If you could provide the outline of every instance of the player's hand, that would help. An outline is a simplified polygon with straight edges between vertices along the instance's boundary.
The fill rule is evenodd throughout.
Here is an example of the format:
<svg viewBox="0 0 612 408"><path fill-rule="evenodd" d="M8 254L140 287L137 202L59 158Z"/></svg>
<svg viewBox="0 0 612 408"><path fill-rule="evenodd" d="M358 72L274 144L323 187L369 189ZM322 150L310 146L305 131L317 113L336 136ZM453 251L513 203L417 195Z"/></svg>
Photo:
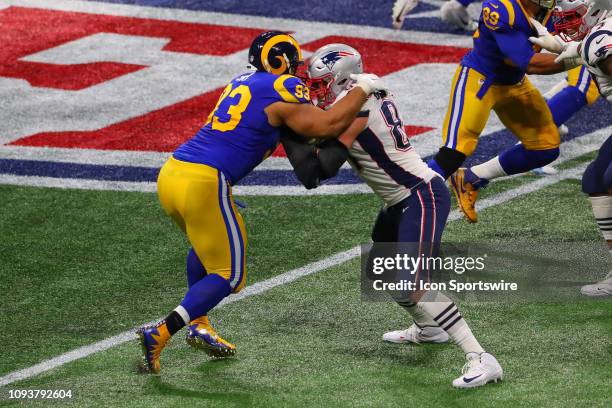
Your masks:
<svg viewBox="0 0 612 408"><path fill-rule="evenodd" d="M376 75L372 74L351 74L350 78L355 81L355 86L361 87L366 94L369 95L375 92L387 92L387 88L384 82L381 78Z"/></svg>
<svg viewBox="0 0 612 408"><path fill-rule="evenodd" d="M538 33L538 37L529 37L529 41L552 53L559 54L564 51L564 44L561 39L550 34L544 26L538 21L532 18L529 18L532 24Z"/></svg>
<svg viewBox="0 0 612 408"><path fill-rule="evenodd" d="M578 49L580 44L579 42L570 42L565 44L564 50L561 52L555 60L556 63L563 62L566 70L568 70L583 64L583 61L581 57Z"/></svg>
<svg viewBox="0 0 612 408"><path fill-rule="evenodd" d="M580 57L578 50L579 42L570 42L565 44L564 49L560 52L558 56L555 60L557 63L562 61L562 60Z"/></svg>

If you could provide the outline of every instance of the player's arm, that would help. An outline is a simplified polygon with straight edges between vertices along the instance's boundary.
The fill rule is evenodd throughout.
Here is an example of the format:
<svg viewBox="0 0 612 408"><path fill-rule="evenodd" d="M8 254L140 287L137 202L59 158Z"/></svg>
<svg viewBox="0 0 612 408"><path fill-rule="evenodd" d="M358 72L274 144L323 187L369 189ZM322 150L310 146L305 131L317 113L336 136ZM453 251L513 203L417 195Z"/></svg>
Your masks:
<svg viewBox="0 0 612 408"><path fill-rule="evenodd" d="M365 111L364 113L363 111L359 113L359 117L355 119L348 129L337 139L347 148L350 148L354 142L361 132L365 129L367 125L369 112Z"/></svg>
<svg viewBox="0 0 612 408"><path fill-rule="evenodd" d="M542 75L559 73L568 70L568 67L561 61L555 63L556 55L552 54L535 53L529 62L526 70L527 74L538 74Z"/></svg>
<svg viewBox="0 0 612 408"><path fill-rule="evenodd" d="M368 74L356 76L356 87L328 110L324 111L309 104L297 104L282 102L277 102L270 105L265 109L269 122L273 126L287 126L297 133L309 138L330 138L338 136L346 130L351 124L372 92L384 90L384 86L378 77Z"/></svg>
<svg viewBox="0 0 612 408"><path fill-rule="evenodd" d="M297 177L302 184L308 189L316 188L321 181L335 176L348 157L348 150L339 140L335 139L325 140L317 146L309 143L307 139L296 134L290 129L285 127L281 132L281 142Z"/></svg>
<svg viewBox="0 0 612 408"><path fill-rule="evenodd" d="M505 62L510 65L516 66L528 74L553 74L565 71L565 64L555 62L556 56L548 54L540 54L535 52L532 44L526 35L514 28L514 21L515 17L513 8L508 9L505 3L495 0L492 0L483 2L483 9L482 18L487 28L493 32L496 43L506 58Z"/></svg>

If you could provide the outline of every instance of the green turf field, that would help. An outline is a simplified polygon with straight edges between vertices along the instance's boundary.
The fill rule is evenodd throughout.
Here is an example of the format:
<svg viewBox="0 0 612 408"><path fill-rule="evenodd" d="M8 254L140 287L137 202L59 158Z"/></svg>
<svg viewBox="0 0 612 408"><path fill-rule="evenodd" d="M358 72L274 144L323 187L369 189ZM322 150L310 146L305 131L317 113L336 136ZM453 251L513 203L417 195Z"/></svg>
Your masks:
<svg viewBox="0 0 612 408"><path fill-rule="evenodd" d="M453 390L450 385L464 363L461 351L452 345L409 346L384 344L379 340L383 332L409 325L406 313L392 303L361 302L359 288L359 263L357 259L215 310L210 316L221 334L238 345L237 357L216 362L186 346L180 332L162 355L162 376L156 377L139 373L140 350L135 340L44 373L0 388L0 405L19 405L7 399L10 389L71 389L75 406L310 406L498 406L511 407L609 406L612 320L612 302L577 298L572 301L461 301L462 312L485 348L495 354L506 372L505 382L474 390ZM167 314L181 299L186 285L183 264L188 244L164 215L153 194L48 189L0 186L2 205L0 220L0 278L3 283L0 328L3 334L0 376L116 334ZM249 234L249 283L259 282L367 241L380 202L372 195L306 197L242 197L248 206L244 213ZM579 180L566 180L481 212L481 222L472 226L459 219L448 224L446 240L495 240L508 237L590 242L606 254L586 198L580 192ZM486 198L537 179L525 176L491 185L482 196ZM607 271L582 271L574 281L576 288L586 277L596 280ZM564 165L569 168L588 160L588 156Z"/></svg>

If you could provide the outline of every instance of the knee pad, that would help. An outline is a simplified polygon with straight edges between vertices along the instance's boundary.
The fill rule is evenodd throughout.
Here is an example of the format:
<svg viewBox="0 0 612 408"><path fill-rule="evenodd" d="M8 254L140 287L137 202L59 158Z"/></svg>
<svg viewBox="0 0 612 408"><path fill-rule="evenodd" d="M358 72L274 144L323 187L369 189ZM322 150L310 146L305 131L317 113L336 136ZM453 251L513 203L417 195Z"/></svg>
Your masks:
<svg viewBox="0 0 612 408"><path fill-rule="evenodd" d="M608 195L603 196L590 196L590 200L595 218L605 240L610 241L612 240L612 196Z"/></svg>

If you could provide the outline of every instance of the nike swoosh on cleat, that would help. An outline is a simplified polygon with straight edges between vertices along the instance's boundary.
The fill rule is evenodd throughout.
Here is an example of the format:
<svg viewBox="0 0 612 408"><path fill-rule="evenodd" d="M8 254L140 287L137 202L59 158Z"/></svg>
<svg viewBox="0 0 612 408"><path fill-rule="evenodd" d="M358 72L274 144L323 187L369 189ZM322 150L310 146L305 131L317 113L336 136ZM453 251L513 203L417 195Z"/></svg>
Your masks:
<svg viewBox="0 0 612 408"><path fill-rule="evenodd" d="M477 376L471 378L463 377L463 381L466 383L469 383L483 375L484 374L481 374Z"/></svg>

